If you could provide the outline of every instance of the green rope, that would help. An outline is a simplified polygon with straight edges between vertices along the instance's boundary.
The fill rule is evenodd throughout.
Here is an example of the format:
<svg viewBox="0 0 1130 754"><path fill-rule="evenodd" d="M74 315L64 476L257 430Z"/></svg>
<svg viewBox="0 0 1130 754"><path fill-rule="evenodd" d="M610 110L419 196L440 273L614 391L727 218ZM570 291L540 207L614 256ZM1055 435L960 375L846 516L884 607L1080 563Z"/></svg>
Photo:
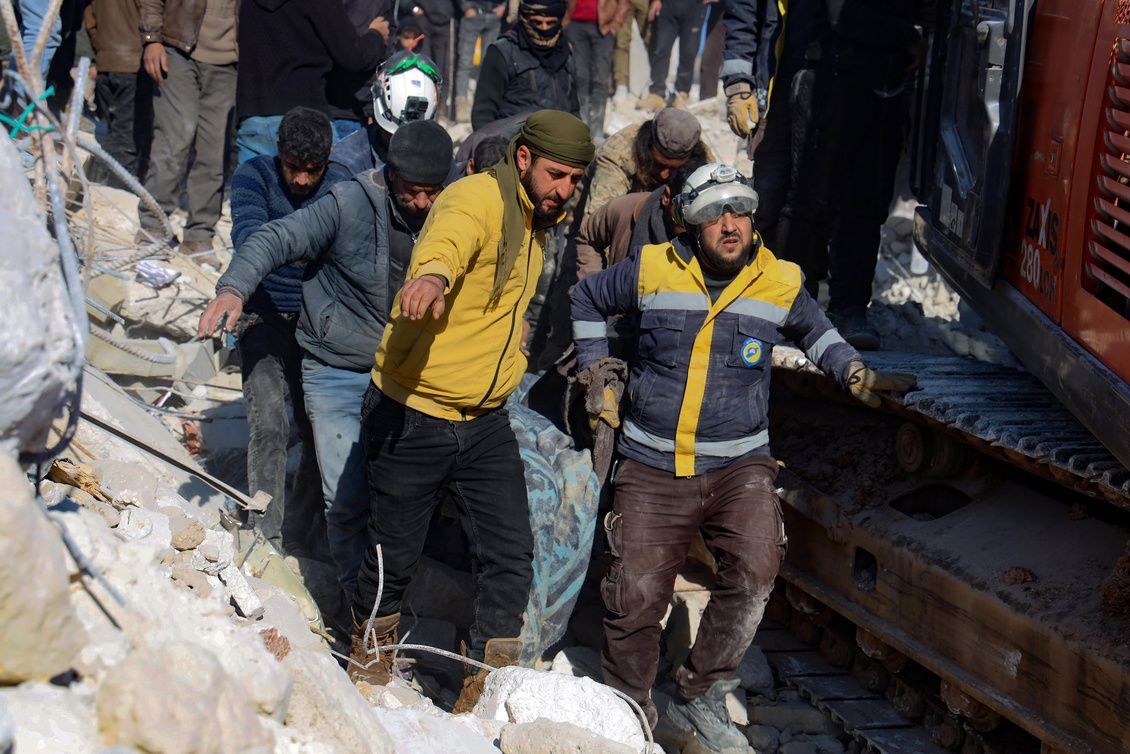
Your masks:
<svg viewBox="0 0 1130 754"><path fill-rule="evenodd" d="M50 131L55 129L52 125L25 125L26 120L36 108L37 103L42 101L56 93L53 85L45 90L36 100L25 107L18 119L14 120L0 113L0 122L11 127L8 138L13 139L22 132L29 133L36 131Z"/></svg>

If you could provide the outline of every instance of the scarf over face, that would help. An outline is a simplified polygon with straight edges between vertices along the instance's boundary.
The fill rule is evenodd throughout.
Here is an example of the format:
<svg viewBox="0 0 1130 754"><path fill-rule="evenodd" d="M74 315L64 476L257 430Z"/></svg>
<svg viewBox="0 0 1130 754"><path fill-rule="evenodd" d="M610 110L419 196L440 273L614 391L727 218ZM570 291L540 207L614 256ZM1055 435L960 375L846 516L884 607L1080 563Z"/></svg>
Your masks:
<svg viewBox="0 0 1130 754"><path fill-rule="evenodd" d="M553 110L541 110L530 115L522 127L509 143L506 156L493 170L504 202L502 229L498 247L498 262L491 299L497 301L520 253L525 231L525 214L521 199L522 188L516 157L518 145L526 146L533 155L576 168L585 168L596 155L589 128L577 117L565 112ZM529 197L530 202L537 202L536 197Z"/></svg>

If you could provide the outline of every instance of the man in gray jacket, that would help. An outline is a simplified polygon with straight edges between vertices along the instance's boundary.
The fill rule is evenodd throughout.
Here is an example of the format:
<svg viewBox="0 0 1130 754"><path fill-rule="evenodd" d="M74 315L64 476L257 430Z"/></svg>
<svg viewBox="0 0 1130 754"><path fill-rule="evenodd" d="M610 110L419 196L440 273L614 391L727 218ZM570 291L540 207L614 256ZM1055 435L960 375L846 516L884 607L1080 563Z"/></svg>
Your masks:
<svg viewBox="0 0 1130 754"><path fill-rule="evenodd" d="M453 143L442 127L432 121L413 121L398 129L389 146L389 162L382 171L370 169L332 187L328 195L280 220L269 222L245 241L217 285L217 295L200 318L199 336L208 337L221 322L229 330L234 326L249 295L269 272L283 265L304 260L308 263L296 336L304 353L302 367L303 391L313 430L326 507L329 546L344 590L351 597L368 541L369 496L363 464L360 431L362 397L369 385L374 356L388 320L393 298L402 284L416 237L451 168Z"/></svg>

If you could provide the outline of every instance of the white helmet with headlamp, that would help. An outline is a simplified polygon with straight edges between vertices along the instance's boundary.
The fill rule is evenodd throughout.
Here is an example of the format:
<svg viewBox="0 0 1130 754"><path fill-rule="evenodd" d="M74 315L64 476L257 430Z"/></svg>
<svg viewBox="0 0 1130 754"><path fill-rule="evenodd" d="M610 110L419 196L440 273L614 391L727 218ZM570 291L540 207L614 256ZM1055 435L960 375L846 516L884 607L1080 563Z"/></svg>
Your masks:
<svg viewBox="0 0 1130 754"><path fill-rule="evenodd" d="M399 126L409 121L434 119L438 103L438 88L442 80L434 63L428 56L402 51L384 61L377 69L371 91L374 108L374 117L380 127L390 134L395 132Z"/></svg>
<svg viewBox="0 0 1130 754"><path fill-rule="evenodd" d="M747 180L733 167L718 163L710 163L695 170L687 179L681 191L675 198L675 208L676 220L683 226L698 226L712 222L727 212L737 215L752 215L758 206L758 196Z"/></svg>

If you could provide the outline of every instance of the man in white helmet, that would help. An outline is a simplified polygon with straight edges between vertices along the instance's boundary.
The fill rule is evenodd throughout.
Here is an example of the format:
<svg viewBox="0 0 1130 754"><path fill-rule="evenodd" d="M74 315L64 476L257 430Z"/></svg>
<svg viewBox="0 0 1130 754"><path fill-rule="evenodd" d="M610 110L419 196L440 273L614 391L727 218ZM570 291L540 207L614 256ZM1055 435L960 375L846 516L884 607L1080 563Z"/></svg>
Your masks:
<svg viewBox="0 0 1130 754"><path fill-rule="evenodd" d="M373 123L339 141L332 151L325 181L330 185L350 178L365 171L381 167L387 163L388 149L391 137L403 123L419 120L435 120L441 79L435 64L429 57L403 50L385 60L377 69L371 91L373 102Z"/></svg>
<svg viewBox="0 0 1130 754"><path fill-rule="evenodd" d="M733 168L713 162L694 171L675 200L678 221L686 230L672 242L645 246L627 261L579 281L572 295L573 334L581 368L599 368L608 353L605 318L627 314L638 321L639 337L627 388L630 404L618 441L614 504L604 523L613 559L600 588L607 609L602 664L605 682L629 695L644 708L653 727L659 722L650 694L658 669L660 625L694 535L700 530L718 565L717 581L688 659L675 673L677 694L655 736L668 752L748 753L746 737L732 724L725 705L726 694L737 686L736 668L754 637L785 551L786 538L775 486L777 464L770 454L767 413L772 345L788 338L816 365L863 402L879 405L878 389L907 390L914 379L886 377L866 368L854 348L842 339L804 288L799 267L773 257L752 227L758 195ZM606 394L604 406L591 407L591 422L621 423L614 395Z"/></svg>

